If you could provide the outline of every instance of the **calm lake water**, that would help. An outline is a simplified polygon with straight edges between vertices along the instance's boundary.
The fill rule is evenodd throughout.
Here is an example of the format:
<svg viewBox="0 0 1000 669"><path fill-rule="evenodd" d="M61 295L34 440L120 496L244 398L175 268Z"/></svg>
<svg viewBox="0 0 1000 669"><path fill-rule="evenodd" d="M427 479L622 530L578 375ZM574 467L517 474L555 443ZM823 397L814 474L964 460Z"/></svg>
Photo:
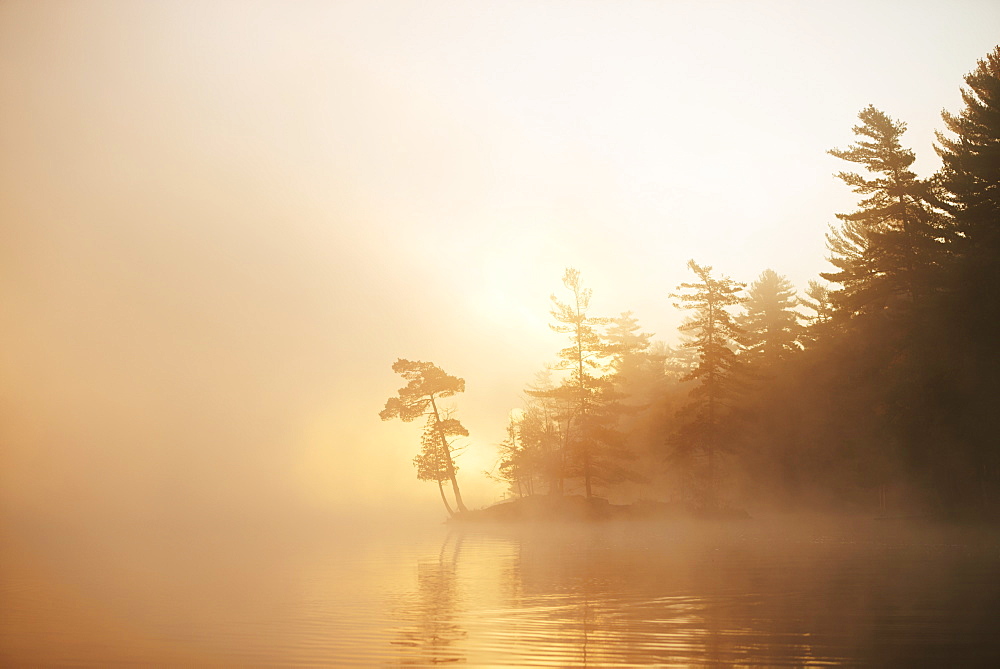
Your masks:
<svg viewBox="0 0 1000 669"><path fill-rule="evenodd" d="M432 524L393 530L354 526L309 531L117 529L100 532L7 529L0 555L0 662L6 666L143 664L227 666L374 666L462 664L473 666L684 666L714 664L757 665L1000 666L1000 538L995 531L856 519L839 521L639 524L575 527L458 529Z"/></svg>

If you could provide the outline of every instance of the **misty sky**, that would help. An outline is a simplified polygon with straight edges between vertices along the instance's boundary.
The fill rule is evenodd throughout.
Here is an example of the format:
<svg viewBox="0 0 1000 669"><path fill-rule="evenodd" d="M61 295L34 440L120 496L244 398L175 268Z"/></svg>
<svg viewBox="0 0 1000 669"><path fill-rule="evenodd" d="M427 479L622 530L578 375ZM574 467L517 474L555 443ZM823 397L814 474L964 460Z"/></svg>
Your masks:
<svg viewBox="0 0 1000 669"><path fill-rule="evenodd" d="M430 360L468 381L458 413L473 434L459 474L474 507L494 500L497 490L478 486L521 389L561 345L547 326L550 293L559 290L563 267L575 265L595 292L594 309L610 316L630 308L659 339L674 341L680 317L668 296L687 276L689 257L747 283L769 266L801 287L826 268L823 235L835 212L851 210L856 198L831 174L845 167L824 151L850 144L857 112L869 103L910 124L906 142L918 152L917 170L926 176L938 166L931 147L941 108L959 110L961 77L1000 39L1000 5L994 2L281 2L3 2L0 11L0 505L15 512L260 513L267 508L326 510L415 499L436 510L437 491L413 477L420 425L379 422L377 413L401 382L389 369L396 357Z"/></svg>

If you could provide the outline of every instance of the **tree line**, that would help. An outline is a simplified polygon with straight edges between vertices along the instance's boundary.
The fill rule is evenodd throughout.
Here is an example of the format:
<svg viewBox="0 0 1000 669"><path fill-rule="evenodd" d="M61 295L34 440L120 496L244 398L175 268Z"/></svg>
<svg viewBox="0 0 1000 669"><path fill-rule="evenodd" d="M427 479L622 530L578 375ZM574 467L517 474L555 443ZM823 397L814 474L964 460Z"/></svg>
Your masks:
<svg viewBox="0 0 1000 669"><path fill-rule="evenodd" d="M751 498L762 504L871 509L887 513L918 509L957 515L996 516L1000 494L1000 357L997 347L1000 306L1000 46L983 58L965 79L961 112L942 114L946 131L936 134L941 168L927 179L910 170L916 155L902 143L906 125L871 105L860 112L853 145L829 152L851 166L835 176L859 196L856 211L840 213L827 234L830 267L799 296L789 280L769 268L748 286L693 260L687 264L693 276L671 295L674 306L687 312L678 348L653 341L631 311L612 318L591 313L591 292L576 269L565 270L562 295L552 295L552 329L564 337L564 348L525 390L525 405L512 413L494 473L515 495L562 494L645 496L713 509ZM420 480L436 481L449 514L465 510L455 472L457 448L468 432L438 401L464 391L464 382L430 363L400 360L392 367L410 383L386 403L381 418L426 419L421 452L414 460ZM456 508L444 494L449 483Z"/></svg>

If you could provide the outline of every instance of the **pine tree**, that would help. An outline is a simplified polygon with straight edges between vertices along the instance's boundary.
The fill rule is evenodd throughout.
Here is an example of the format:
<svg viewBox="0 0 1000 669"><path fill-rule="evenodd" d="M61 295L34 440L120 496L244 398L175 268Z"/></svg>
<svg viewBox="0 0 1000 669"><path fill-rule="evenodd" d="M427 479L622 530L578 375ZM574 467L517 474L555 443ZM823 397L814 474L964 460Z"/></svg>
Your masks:
<svg viewBox="0 0 1000 669"><path fill-rule="evenodd" d="M958 239L955 245L959 268L953 281L962 292L971 291L977 309L969 315L982 314L988 322L995 324L1000 316L1000 309L997 305L996 291L1000 286L1000 46L977 63L977 68L965 77L967 88L961 90L965 108L957 116L943 111L943 119L953 138L938 132L938 151L943 163L940 180L947 193L944 199L949 212L954 216Z"/></svg>
<svg viewBox="0 0 1000 669"><path fill-rule="evenodd" d="M522 448L531 453L530 460L537 476L547 483L547 493L552 494L562 494L564 479L567 473L568 429L574 414L574 407L561 401L552 382L552 369L547 367L536 375L535 382L525 390L527 400L523 414L518 423L518 434Z"/></svg>
<svg viewBox="0 0 1000 669"><path fill-rule="evenodd" d="M861 165L870 173L870 178L854 172L840 172L836 176L863 197L856 212L836 215L843 222L839 228L832 228L827 237L831 263L838 269L834 272L822 273L822 277L843 286L833 296L835 307L846 316L879 312L891 304L915 301L926 293L945 255L945 242L950 236L946 219L935 205L939 201L933 182L921 180L909 169L915 158L912 151L901 146L900 139L906 128L906 123L896 121L871 105L859 113L860 124L852 129L859 138L848 150L832 149L828 153L844 160Z"/></svg>
<svg viewBox="0 0 1000 669"><path fill-rule="evenodd" d="M789 280L770 269L766 269L750 287L744 304L746 312L740 323L746 335L746 353L754 365L763 370L771 370L783 359L802 348L800 341L802 330L800 322L801 316L795 309L798 302L795 289Z"/></svg>
<svg viewBox="0 0 1000 669"><path fill-rule="evenodd" d="M623 379L635 374L649 361L648 351L652 334L643 332L637 319L631 311L625 311L616 318L611 320L605 336L611 356L611 368L615 375Z"/></svg>
<svg viewBox="0 0 1000 669"><path fill-rule="evenodd" d="M942 115L948 129L955 137L938 133L939 146L938 151L943 163L942 182L948 192L947 201L956 218L965 246L973 248L983 247L993 252L1000 244L1000 115L1000 46L977 62L977 68L964 78L968 87L961 91L965 107L957 116L946 111ZM990 253L996 261L997 254Z"/></svg>
<svg viewBox="0 0 1000 669"><path fill-rule="evenodd" d="M831 301L831 295L828 287L815 280L809 280L805 298L799 298L799 302L804 306L813 311L815 315L808 319L811 326L823 325L831 321L833 313L833 307Z"/></svg>
<svg viewBox="0 0 1000 669"><path fill-rule="evenodd" d="M498 451L499 456L496 475L487 474L496 480L505 482L518 497L534 495L534 482L537 475L540 471L536 458L537 452L533 449L528 448L521 436L521 425L523 418L519 419L511 415L508 421L506 438L499 444Z"/></svg>
<svg viewBox="0 0 1000 669"><path fill-rule="evenodd" d="M437 482L442 501L449 515L455 515L444 493L444 481L448 481L459 470L458 465L453 462L451 457L455 450L453 440L456 436L469 436L468 430L457 420L450 417L450 411L443 410L441 414L443 419L439 421L433 413L428 415L421 441L421 451L413 460L418 480Z"/></svg>
<svg viewBox="0 0 1000 669"><path fill-rule="evenodd" d="M693 338L684 344L698 352L697 366L681 378L700 382L691 393L692 401L685 412L691 417L677 434L682 448L698 448L706 454L708 462L707 473L708 502L710 506L715 506L715 460L722 414L729 406L729 400L735 392L734 373L743 334L728 309L743 302L741 293L745 285L724 276L717 279L711 276L711 266L701 266L690 259L688 266L698 278L697 283L681 283L673 297L681 301L674 306L694 311L694 316L680 326L680 330Z"/></svg>
<svg viewBox="0 0 1000 669"><path fill-rule="evenodd" d="M583 477L586 497L591 499L596 481L611 483L623 478L627 473L620 466L620 461L629 457L621 434L614 428L619 414L618 397L605 375L611 350L599 331L610 319L591 316L589 310L592 291L582 286L579 270L567 268L562 281L570 296L565 302L552 294L552 315L555 321L550 327L557 333L568 335L569 344L559 352L559 361L555 367L568 373L561 385L549 391L529 391L529 395L556 400L565 409L563 461L567 466L563 475Z"/></svg>
<svg viewBox="0 0 1000 669"><path fill-rule="evenodd" d="M459 435L467 436L469 432L443 407L439 406L438 401L465 390L465 380L449 375L432 363L399 359L392 366L393 371L404 377L408 382L407 386L399 389L396 397L389 398L379 415L383 421L398 418L407 423L421 416L428 416L428 425L422 439L423 450L415 460L419 479L440 481L437 476L443 475L451 482L458 512L468 511L463 501L456 476L457 469L453 459L453 446L447 437ZM437 442L436 451L432 445L428 450L427 443ZM446 508L452 513L446 502Z"/></svg>
<svg viewBox="0 0 1000 669"><path fill-rule="evenodd" d="M962 95L964 107L958 114L942 113L949 135L938 133L938 151L943 164L939 179L946 192L944 204L953 217L957 236L947 278L947 300L943 300L936 330L925 348L932 349L936 364L933 388L948 388L945 396L951 405L952 426L948 435L954 445L945 453L928 450L927 462L933 462L935 472L949 472L951 481L963 481L965 485L952 484L957 505L971 505L1000 514L1000 451L995 446L1000 429L1000 413L996 412L1000 358L997 354L997 334L1000 326L1000 211L1000 46L978 61L976 68L966 76ZM939 488L949 484L939 481Z"/></svg>

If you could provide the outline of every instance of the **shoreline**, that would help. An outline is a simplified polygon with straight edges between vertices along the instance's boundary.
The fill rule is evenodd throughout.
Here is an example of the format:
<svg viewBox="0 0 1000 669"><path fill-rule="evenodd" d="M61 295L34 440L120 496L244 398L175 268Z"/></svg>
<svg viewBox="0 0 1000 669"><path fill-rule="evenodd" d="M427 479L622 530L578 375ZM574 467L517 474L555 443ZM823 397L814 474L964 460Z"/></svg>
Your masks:
<svg viewBox="0 0 1000 669"><path fill-rule="evenodd" d="M580 495L559 496L555 495L535 495L501 502L485 508L457 513L446 521L450 523L460 524L471 523L486 523L585 522L589 523L622 520L752 520L747 510L732 507L704 508L647 500L642 500L629 504L612 504L606 499L595 497L587 498Z"/></svg>

